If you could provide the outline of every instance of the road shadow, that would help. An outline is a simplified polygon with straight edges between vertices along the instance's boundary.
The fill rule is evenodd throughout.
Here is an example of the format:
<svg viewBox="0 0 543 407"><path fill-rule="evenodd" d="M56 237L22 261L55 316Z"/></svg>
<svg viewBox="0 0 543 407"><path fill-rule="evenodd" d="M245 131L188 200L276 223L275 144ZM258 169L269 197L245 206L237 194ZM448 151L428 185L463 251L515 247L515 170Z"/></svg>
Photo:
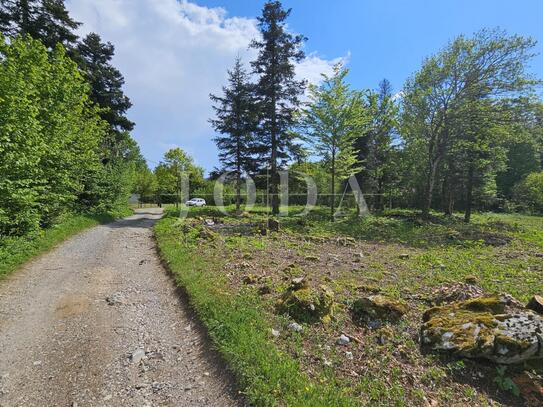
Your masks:
<svg viewBox="0 0 543 407"><path fill-rule="evenodd" d="M134 228L140 228L147 229L152 228L157 221L163 216L163 211L159 208L148 208L144 209L136 209L134 214L126 218L109 223L104 226L111 229Z"/></svg>

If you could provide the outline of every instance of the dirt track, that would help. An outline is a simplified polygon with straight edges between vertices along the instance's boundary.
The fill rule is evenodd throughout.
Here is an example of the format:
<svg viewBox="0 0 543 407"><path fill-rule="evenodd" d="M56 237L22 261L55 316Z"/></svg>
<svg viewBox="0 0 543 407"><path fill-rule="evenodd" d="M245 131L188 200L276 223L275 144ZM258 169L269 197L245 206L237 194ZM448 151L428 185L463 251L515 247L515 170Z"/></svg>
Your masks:
<svg viewBox="0 0 543 407"><path fill-rule="evenodd" d="M217 356L210 348L179 296L157 256L151 228L160 215L159 211L148 209L124 220L91 229L69 240L51 252L29 264L6 281L0 282L0 406L233 406L241 404L235 399L231 376L216 362Z"/></svg>

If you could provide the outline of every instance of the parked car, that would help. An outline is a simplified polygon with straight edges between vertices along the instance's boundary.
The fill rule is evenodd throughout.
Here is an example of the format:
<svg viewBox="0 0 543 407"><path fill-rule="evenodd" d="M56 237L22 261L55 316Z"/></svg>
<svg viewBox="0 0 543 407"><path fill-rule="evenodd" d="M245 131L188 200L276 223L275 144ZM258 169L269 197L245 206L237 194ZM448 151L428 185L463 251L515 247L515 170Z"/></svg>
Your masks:
<svg viewBox="0 0 543 407"><path fill-rule="evenodd" d="M204 199L200 198L193 198L191 199L185 203L188 206L192 206L201 207L206 205L206 201Z"/></svg>

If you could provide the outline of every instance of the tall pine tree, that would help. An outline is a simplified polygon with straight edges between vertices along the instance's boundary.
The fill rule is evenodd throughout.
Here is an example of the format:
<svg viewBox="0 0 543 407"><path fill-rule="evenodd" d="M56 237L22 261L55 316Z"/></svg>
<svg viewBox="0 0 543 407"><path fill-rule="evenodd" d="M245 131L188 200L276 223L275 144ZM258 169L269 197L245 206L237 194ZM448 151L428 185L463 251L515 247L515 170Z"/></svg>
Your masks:
<svg viewBox="0 0 543 407"><path fill-rule="evenodd" d="M99 35L91 32L77 45L77 61L91 87L90 99L102 109L101 116L110 126L109 137L103 142L107 160L126 157L130 152L132 144L128 133L134 128L134 124L126 117L126 113L132 105L129 98L123 93L124 77L111 63L114 53L114 46L109 42L103 43Z"/></svg>
<svg viewBox="0 0 543 407"><path fill-rule="evenodd" d="M6 36L13 37L19 34L29 34L32 38L40 40L47 48L53 49L57 43L61 43L67 48L71 48L78 38L74 32L81 24L70 17L65 7L63 0L0 0L0 32Z"/></svg>
<svg viewBox="0 0 543 407"><path fill-rule="evenodd" d="M289 131L295 121L295 113L299 104L299 97L305 89L305 82L295 80L295 63L302 60L305 56L300 47L305 39L302 35L295 35L287 31L285 22L292 10L284 10L280 1L269 1L264 5L262 16L258 17L258 26L262 36L262 40L254 40L250 46L258 50L258 58L252 62L253 72L260 77L256 86L256 92L260 114L260 153L265 157L269 164L270 174L270 192L272 199L272 214L279 214L279 169L292 155L296 151L296 147L293 133Z"/></svg>
<svg viewBox="0 0 543 407"><path fill-rule="evenodd" d="M215 118L210 120L215 130L222 134L214 139L219 150L219 159L223 165L223 169L234 173L236 182L236 211L240 212L241 196L241 182L243 173L253 173L256 169L256 162L253 156L254 148L254 132L256 128L258 116L255 106L254 86L250 83L248 75L244 69L240 58L237 58L233 69L228 71L228 86L223 88L223 96L209 95L214 104Z"/></svg>

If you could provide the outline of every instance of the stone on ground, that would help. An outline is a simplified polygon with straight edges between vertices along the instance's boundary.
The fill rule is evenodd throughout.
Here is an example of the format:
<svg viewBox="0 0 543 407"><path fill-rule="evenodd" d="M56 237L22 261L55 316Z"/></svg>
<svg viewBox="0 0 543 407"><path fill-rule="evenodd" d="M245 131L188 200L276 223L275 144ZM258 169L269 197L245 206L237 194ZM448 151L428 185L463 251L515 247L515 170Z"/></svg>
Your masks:
<svg viewBox="0 0 543 407"><path fill-rule="evenodd" d="M371 321L398 321L402 316L408 312L407 306L404 302L387 297L383 295L372 295L372 296L360 298L354 302L352 309L354 316L362 320Z"/></svg>
<svg viewBox="0 0 543 407"><path fill-rule="evenodd" d="M530 300L527 305L527 308L532 310L538 313L539 314L543 314L543 297L542 297L538 295L534 295Z"/></svg>
<svg viewBox="0 0 543 407"><path fill-rule="evenodd" d="M317 288L310 287L306 281L302 278L294 278L290 287L285 292L277 304L279 311L289 315L298 322L315 322L320 321L325 322L329 320L331 316L334 303L334 293L326 286L322 285Z"/></svg>
<svg viewBox="0 0 543 407"><path fill-rule="evenodd" d="M421 344L434 350L450 352L463 357L487 359L498 363L507 364L517 363L532 359L543 359L543 318L529 310L519 310L512 313L505 313L505 305L499 297L482 297L453 303L428 309L424 314L421 330Z"/></svg>

